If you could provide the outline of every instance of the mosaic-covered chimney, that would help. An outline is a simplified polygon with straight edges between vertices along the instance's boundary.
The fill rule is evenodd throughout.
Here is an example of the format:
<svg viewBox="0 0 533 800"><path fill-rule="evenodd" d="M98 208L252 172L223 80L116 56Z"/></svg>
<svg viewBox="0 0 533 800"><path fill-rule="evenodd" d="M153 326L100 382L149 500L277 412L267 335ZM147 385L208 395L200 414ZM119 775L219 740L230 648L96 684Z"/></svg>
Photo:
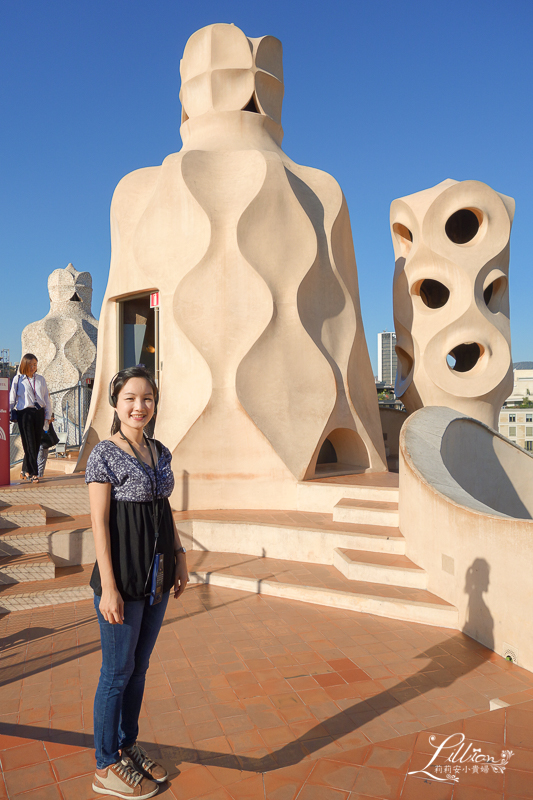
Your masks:
<svg viewBox="0 0 533 800"><path fill-rule="evenodd" d="M48 278L48 289L50 301L50 310L44 318L25 327L22 333L22 353L31 352L38 357L38 372L44 376L51 392L75 386L78 382L94 378L96 359L96 350L98 322L91 313L92 287L92 280L89 272L78 272L70 262L65 269L55 269Z"/></svg>

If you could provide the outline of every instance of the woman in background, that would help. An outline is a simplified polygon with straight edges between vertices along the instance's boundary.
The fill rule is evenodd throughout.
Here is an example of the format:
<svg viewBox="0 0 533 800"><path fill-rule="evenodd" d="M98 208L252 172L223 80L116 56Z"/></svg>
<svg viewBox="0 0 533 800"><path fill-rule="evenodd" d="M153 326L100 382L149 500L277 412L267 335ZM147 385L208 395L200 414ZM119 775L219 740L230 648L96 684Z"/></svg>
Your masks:
<svg viewBox="0 0 533 800"><path fill-rule="evenodd" d="M41 437L45 422L50 420L52 413L51 403L46 382L42 375L37 374L38 362L36 356L31 353L26 353L22 358L19 366L19 370L12 383L10 393L10 411L15 409L17 413L17 422L19 427L24 454L21 476L22 480L29 479L33 482L39 482L37 458L41 442Z"/></svg>

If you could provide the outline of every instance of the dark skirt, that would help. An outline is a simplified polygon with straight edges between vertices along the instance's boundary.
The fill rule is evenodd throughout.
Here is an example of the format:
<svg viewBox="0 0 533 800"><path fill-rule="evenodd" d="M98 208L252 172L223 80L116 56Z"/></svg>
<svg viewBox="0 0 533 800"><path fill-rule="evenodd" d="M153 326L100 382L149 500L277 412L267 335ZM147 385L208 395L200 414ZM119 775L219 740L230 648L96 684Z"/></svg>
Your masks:
<svg viewBox="0 0 533 800"><path fill-rule="evenodd" d="M151 586L151 568L154 551L155 535L152 503L124 501L118 501L112 498L111 502L109 520L111 555L114 575L118 591L124 600L140 600L149 595ZM157 541L157 552L164 554L164 571L163 592L169 591L175 582L174 527L172 513L168 499L158 499L158 510L160 519L159 534ZM102 589L99 568L96 562L89 584L97 596L102 596Z"/></svg>

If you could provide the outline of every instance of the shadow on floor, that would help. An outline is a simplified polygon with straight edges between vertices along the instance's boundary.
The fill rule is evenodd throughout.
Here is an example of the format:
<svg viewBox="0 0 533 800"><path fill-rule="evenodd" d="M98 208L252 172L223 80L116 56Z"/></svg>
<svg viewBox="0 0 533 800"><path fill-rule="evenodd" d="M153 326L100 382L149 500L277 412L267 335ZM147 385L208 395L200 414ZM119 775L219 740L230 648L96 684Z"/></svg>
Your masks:
<svg viewBox="0 0 533 800"><path fill-rule="evenodd" d="M467 664L455 669L444 669L442 660L449 656L450 643L455 639L462 650L463 633L447 640L447 650L437 645L418 655L417 659L430 659L429 663L412 675L388 689L372 697L373 708L364 700L359 700L351 706L318 724L296 740L263 757L254 757L161 744L142 743L149 751L160 750L168 769L172 761L175 775L180 762L200 762L206 765L216 765L254 773L263 773L299 763L308 756L319 751L329 743L355 731L364 724L380 717L390 709L401 705L412 697L421 695L433 688L445 688L451 686L455 680L476 669L490 658L491 650L479 648L470 652ZM92 735L74 731L67 731L36 726L0 723L0 733L11 736L62 743L88 748L93 746ZM397 700L391 692L404 694L403 701Z"/></svg>

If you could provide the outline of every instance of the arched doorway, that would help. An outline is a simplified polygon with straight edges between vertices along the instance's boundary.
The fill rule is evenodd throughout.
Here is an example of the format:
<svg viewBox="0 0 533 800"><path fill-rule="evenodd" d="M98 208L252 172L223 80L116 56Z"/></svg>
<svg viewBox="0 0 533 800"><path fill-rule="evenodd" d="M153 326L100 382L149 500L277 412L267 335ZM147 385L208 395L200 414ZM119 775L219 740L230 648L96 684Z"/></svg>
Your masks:
<svg viewBox="0 0 533 800"><path fill-rule="evenodd" d="M330 432L322 443L317 457L315 469L315 477L337 474L348 474L356 472L363 472L370 467L370 461L367 449L360 435L354 430L343 428L337 428Z"/></svg>

